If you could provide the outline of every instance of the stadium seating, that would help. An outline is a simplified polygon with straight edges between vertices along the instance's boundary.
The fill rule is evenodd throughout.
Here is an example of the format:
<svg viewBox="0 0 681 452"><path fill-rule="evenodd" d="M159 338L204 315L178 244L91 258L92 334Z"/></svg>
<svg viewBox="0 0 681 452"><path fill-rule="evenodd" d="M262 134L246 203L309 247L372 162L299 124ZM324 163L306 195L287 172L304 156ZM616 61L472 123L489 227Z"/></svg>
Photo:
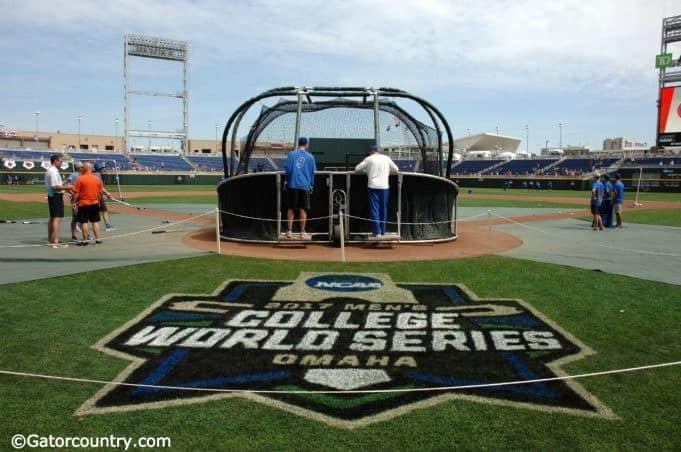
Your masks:
<svg viewBox="0 0 681 452"><path fill-rule="evenodd" d="M178 155L167 155L145 154L136 154L134 155L130 155L130 159L138 166L140 170L153 171L165 171L169 172L174 171L193 171L194 167L182 157Z"/></svg>
<svg viewBox="0 0 681 452"><path fill-rule="evenodd" d="M95 164L102 165L111 170L114 166L113 162L115 162L115 166L120 170L131 170L131 161L123 154L114 153L70 152L67 154L75 160L86 161L91 161Z"/></svg>
<svg viewBox="0 0 681 452"><path fill-rule="evenodd" d="M407 172L414 172L416 164L415 160L411 159L394 159L394 163L397 165L400 170L400 171Z"/></svg>
<svg viewBox="0 0 681 452"><path fill-rule="evenodd" d="M514 176L523 175L529 175L538 173L546 167L558 161L557 159L524 159L520 160L510 160L494 168L487 170L487 174L507 175L509 173Z"/></svg>
<svg viewBox="0 0 681 452"><path fill-rule="evenodd" d="M272 164L268 158L262 157L255 157L251 156L249 160L249 172L256 172L260 164L262 171L267 172L276 171L276 168Z"/></svg>
<svg viewBox="0 0 681 452"><path fill-rule="evenodd" d="M271 160L273 161L278 171L279 170L284 170L285 165L286 161L286 158L272 158Z"/></svg>
<svg viewBox="0 0 681 452"><path fill-rule="evenodd" d="M468 175L479 174L483 172L493 166L504 161L499 159L493 160L463 160L452 166L451 171L451 175Z"/></svg>
<svg viewBox="0 0 681 452"><path fill-rule="evenodd" d="M673 166L677 163L681 163L680 159L677 158L676 160L672 157L646 157L637 159L633 158L628 158L623 161L620 166L627 167L650 167L669 166Z"/></svg>
<svg viewBox="0 0 681 452"><path fill-rule="evenodd" d="M195 166L197 170L203 172L207 171L212 172L223 172L223 163L222 156L191 156L186 158Z"/></svg>

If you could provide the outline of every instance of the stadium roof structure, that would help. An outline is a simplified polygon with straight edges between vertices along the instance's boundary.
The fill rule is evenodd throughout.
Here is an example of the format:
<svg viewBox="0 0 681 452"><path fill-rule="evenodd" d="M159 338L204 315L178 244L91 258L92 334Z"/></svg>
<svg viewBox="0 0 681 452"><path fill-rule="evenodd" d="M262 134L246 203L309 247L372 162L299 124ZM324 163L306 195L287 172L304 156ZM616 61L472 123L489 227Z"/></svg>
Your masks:
<svg viewBox="0 0 681 452"><path fill-rule="evenodd" d="M506 151L515 152L517 149L522 139L510 136L498 135L495 133L481 133L455 139L454 142L455 148L465 152L472 151Z"/></svg>

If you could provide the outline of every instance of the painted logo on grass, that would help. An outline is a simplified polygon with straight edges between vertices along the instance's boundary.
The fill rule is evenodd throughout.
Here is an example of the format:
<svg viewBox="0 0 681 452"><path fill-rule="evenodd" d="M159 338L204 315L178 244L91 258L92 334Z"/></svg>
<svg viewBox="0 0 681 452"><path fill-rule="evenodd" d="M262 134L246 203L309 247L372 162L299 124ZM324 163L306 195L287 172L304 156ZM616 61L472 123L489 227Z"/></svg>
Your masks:
<svg viewBox="0 0 681 452"><path fill-rule="evenodd" d="M494 386L500 382L520 382L564 375L559 366L594 352L521 300L478 299L462 285L396 284L385 274L354 275L301 273L295 281L228 281L212 295L167 295L127 324L100 341L94 348L133 362L115 381L145 385L137 387L110 384L79 408L77 415L160 407L232 397L244 397L334 425L352 427L391 418L409 410L456 399L611 418L615 415L573 380ZM465 389L445 389L457 386L476 386ZM237 392L217 392L229 388Z"/></svg>

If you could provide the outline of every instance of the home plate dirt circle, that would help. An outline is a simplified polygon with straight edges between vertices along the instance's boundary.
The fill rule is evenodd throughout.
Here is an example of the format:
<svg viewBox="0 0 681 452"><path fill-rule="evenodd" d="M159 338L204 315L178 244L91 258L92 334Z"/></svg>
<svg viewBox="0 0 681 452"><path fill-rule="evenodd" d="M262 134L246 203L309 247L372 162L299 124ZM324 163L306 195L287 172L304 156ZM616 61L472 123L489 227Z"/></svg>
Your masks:
<svg viewBox="0 0 681 452"><path fill-rule="evenodd" d="M455 241L431 244L393 244L392 247L370 248L354 244L345 248L346 260L350 262L376 262L399 261L436 260L481 256L489 253L489 232L487 226L472 222L458 225L460 238ZM297 248L279 246L275 244L254 244L222 240L221 245L221 254L281 260L318 261L341 261L341 249L332 247L327 244L308 244L304 247ZM207 251L216 251L215 229L211 228L188 233L182 241L188 246ZM510 234L492 230L492 253L501 253L523 245L522 240Z"/></svg>

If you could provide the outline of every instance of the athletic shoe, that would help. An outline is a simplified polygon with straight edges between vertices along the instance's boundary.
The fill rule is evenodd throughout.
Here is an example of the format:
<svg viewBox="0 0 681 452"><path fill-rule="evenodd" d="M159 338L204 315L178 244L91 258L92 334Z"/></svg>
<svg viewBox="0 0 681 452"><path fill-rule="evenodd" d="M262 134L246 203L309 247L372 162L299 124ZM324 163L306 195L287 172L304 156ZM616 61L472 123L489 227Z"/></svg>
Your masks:
<svg viewBox="0 0 681 452"><path fill-rule="evenodd" d="M65 243L58 243L54 244L51 244L51 247L54 249L63 248L67 248L69 245Z"/></svg>
<svg viewBox="0 0 681 452"><path fill-rule="evenodd" d="M107 224L105 230L107 232L115 231L116 229L116 228L109 224Z"/></svg>
<svg viewBox="0 0 681 452"><path fill-rule="evenodd" d="M285 233L286 238L291 239L292 237L292 230L291 232L290 230Z"/></svg>
<svg viewBox="0 0 681 452"><path fill-rule="evenodd" d="M72 236L71 239L72 242L77 242L78 240L79 239L75 236Z"/></svg>
<svg viewBox="0 0 681 452"><path fill-rule="evenodd" d="M301 232L300 236L302 240L306 240L310 239L310 235L303 231L304 232Z"/></svg>
<svg viewBox="0 0 681 452"><path fill-rule="evenodd" d="M103 242L104 241L97 239L99 240L95 240L95 243L98 244L102 244Z"/></svg>
<svg viewBox="0 0 681 452"><path fill-rule="evenodd" d="M88 246L89 243L86 241L79 241L77 244L77 246Z"/></svg>

